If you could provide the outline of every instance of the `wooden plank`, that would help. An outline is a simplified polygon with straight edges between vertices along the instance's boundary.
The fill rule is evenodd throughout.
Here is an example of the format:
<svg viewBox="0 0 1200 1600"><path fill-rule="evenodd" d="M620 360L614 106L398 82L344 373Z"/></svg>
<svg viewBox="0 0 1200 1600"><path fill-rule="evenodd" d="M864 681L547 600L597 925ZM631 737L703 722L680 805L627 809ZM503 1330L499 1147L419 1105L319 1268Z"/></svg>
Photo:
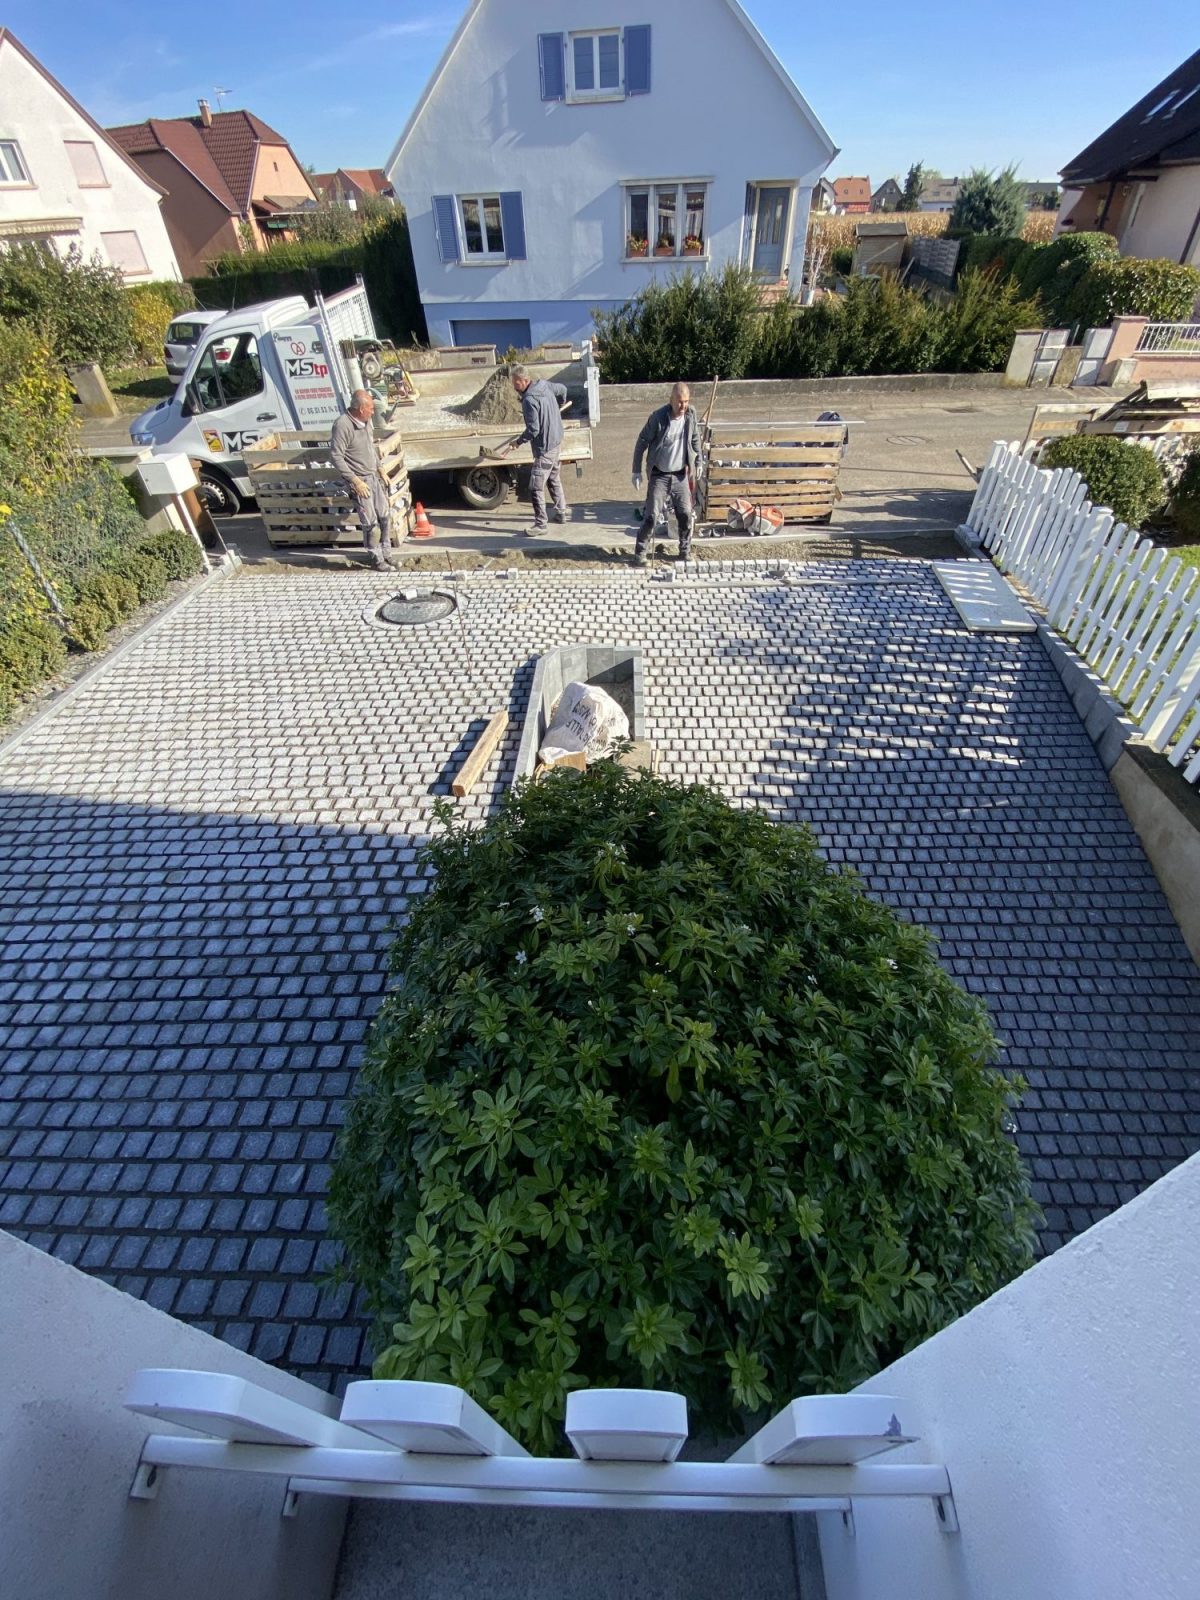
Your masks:
<svg viewBox="0 0 1200 1600"><path fill-rule="evenodd" d="M735 422L725 423L713 422L708 429L712 442L723 446L732 441L767 443L777 441L823 443L835 441L840 444L845 435L846 423L784 422L777 423Z"/></svg>
<svg viewBox="0 0 1200 1600"><path fill-rule="evenodd" d="M830 487L814 486L811 491L794 491L772 495L767 491L757 494L744 494L725 491L710 493L706 500L709 505L720 504L729 505L740 499L749 501L756 504L768 504L775 505L812 503L816 501L831 501L838 498Z"/></svg>
<svg viewBox="0 0 1200 1600"><path fill-rule="evenodd" d="M458 798L468 794L481 775L508 726L508 711L503 709L493 715L451 784L452 793Z"/></svg>
<svg viewBox="0 0 1200 1600"><path fill-rule="evenodd" d="M730 464L743 464L747 459L771 463L801 461L841 461L841 448L823 443L815 446L793 446L785 445L738 447L722 444L719 449L714 445L710 451L709 463L728 460Z"/></svg>
<svg viewBox="0 0 1200 1600"><path fill-rule="evenodd" d="M708 474L709 484L727 483L731 484L748 481L773 482L836 482L838 475L838 467L830 465L817 465L801 467L783 464L776 466L723 467Z"/></svg>

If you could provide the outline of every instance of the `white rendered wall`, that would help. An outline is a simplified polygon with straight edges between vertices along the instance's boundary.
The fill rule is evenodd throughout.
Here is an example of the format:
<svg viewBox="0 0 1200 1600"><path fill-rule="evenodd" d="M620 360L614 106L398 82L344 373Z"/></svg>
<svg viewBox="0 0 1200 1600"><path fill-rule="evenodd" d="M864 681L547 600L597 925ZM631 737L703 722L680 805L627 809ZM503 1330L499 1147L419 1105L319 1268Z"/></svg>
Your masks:
<svg viewBox="0 0 1200 1600"><path fill-rule="evenodd" d="M538 34L570 31L578 19L558 0L487 0L467 30L389 174L408 213L421 298L430 308L451 302L458 317L489 317L493 305L543 306L562 300L592 305L624 302L651 280L688 266L688 261L624 263L625 222L622 183L637 180L709 180L706 227L711 268L740 258L747 182L797 184L790 276L798 288L811 187L831 159L830 147L803 114L768 60L722 0L609 0L597 22L606 27L652 24L652 92L602 104L543 103L539 97ZM518 189L523 195L528 261L485 265L444 264L439 260L431 204L433 195L492 193Z"/></svg>
<svg viewBox="0 0 1200 1600"><path fill-rule="evenodd" d="M0 1596L18 1600L328 1600L346 1514L343 1501L302 1498L297 1518L282 1520L283 1483L215 1473L166 1471L156 1501L132 1502L127 1498L144 1437L151 1431L182 1432L124 1412L121 1403L130 1375L141 1366L189 1367L237 1374L282 1394L332 1409L330 1397L0 1232Z"/></svg>
<svg viewBox="0 0 1200 1600"><path fill-rule="evenodd" d="M16 49L6 42L0 46L0 139L16 139L32 180L32 187L0 185L0 221L80 217L83 225L76 237L86 259L97 251L105 264L112 264L101 235L106 232L136 231L149 271L127 280L132 283L180 278L178 265L161 215L159 195L75 110ZM93 143L109 187L80 187L64 144L65 139ZM61 254L72 241L71 236L58 235L55 242Z"/></svg>
<svg viewBox="0 0 1200 1600"><path fill-rule="evenodd" d="M1195 227L1200 212L1200 163L1187 166L1160 169L1157 181L1145 184L1141 200L1133 224L1125 229L1120 242L1121 254L1151 259L1163 258L1180 263L1190 235L1195 228L1188 264L1200 264L1200 227Z"/></svg>
<svg viewBox="0 0 1200 1600"><path fill-rule="evenodd" d="M959 1536L942 1535L927 1504L855 1502L856 1538L848 1538L837 1520L821 1517L827 1600L1190 1600L1200 1592L1200 1278L1200 1156L1196 1156L988 1301L862 1386L863 1391L894 1394L910 1405L923 1425L921 1443L889 1455L888 1461L937 1460L949 1469L961 1526Z"/></svg>

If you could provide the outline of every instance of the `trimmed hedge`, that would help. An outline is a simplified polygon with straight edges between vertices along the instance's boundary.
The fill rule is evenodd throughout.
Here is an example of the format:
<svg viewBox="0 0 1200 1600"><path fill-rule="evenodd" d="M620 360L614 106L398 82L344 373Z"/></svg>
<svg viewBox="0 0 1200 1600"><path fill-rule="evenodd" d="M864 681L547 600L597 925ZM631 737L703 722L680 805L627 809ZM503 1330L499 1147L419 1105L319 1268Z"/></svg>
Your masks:
<svg viewBox="0 0 1200 1600"><path fill-rule="evenodd" d="M190 534L177 531L166 531L142 541L138 547L139 552L152 557L163 564L168 580L182 580L196 575L202 568L201 551Z"/></svg>
<svg viewBox="0 0 1200 1600"><path fill-rule="evenodd" d="M1117 519L1132 528L1141 528L1149 516L1163 507L1166 499L1166 484L1162 468L1149 449L1138 443L1111 436L1074 435L1052 440L1041 455L1040 464L1047 469L1066 467L1076 470L1087 484L1089 497L1094 505L1108 507Z"/></svg>
<svg viewBox="0 0 1200 1600"><path fill-rule="evenodd" d="M10 716L22 696L61 668L66 661L67 651L60 629L47 617L25 617L0 628L0 719Z"/></svg>
<svg viewBox="0 0 1200 1600"><path fill-rule="evenodd" d="M1155 322L1177 323L1189 320L1195 303L1200 296L1200 270L1164 259L1119 258L1096 260L1082 277L1068 302L1067 310L1072 321L1087 327L1108 326L1117 315L1143 315Z"/></svg>

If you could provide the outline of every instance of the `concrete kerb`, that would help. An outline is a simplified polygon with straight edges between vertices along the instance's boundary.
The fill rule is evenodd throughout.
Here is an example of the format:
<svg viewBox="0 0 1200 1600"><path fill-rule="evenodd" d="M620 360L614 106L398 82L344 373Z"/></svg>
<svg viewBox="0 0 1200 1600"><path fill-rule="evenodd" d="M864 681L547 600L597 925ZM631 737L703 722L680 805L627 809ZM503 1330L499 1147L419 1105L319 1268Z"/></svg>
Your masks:
<svg viewBox="0 0 1200 1600"><path fill-rule="evenodd" d="M849 399L857 395L876 394L917 394L980 388L1011 389L1003 373L975 373L947 374L928 373L811 379L756 379L722 380L717 391L718 409L723 396L727 401L768 401L777 409L780 401L793 398L801 402L833 396ZM601 418L606 401L615 404L627 399L632 403L662 402L670 384L654 383L601 385ZM692 403L701 411L706 407L712 379L692 382Z"/></svg>
<svg viewBox="0 0 1200 1600"><path fill-rule="evenodd" d="M210 555L210 559L219 560L219 565L197 581L184 593L167 605L144 625L138 628L102 655L67 686L53 695L45 707L0 741L0 760L18 747L26 738L52 718L90 682L150 636L214 584L237 574L243 565L236 551L228 550L222 558Z"/></svg>
<svg viewBox="0 0 1200 1600"><path fill-rule="evenodd" d="M1035 618L1039 638L1062 682L1099 756L1106 773L1111 773L1127 743L1139 737L1138 728L1098 675L1044 619Z"/></svg>

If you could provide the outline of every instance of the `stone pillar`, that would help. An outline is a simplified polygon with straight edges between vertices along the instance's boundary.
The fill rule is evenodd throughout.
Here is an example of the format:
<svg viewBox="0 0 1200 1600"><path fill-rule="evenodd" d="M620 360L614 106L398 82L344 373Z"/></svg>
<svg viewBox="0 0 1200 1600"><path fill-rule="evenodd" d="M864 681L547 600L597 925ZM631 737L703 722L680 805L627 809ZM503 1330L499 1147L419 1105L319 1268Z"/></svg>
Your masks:
<svg viewBox="0 0 1200 1600"><path fill-rule="evenodd" d="M1107 386L1119 381L1117 375L1120 364L1127 361L1135 355L1139 339L1149 320L1146 316L1119 316L1114 319L1112 340L1105 363L1100 374L1100 382Z"/></svg>
<svg viewBox="0 0 1200 1600"><path fill-rule="evenodd" d="M68 375L77 392L85 417L112 418L120 414L100 367L95 364L74 364L67 367Z"/></svg>

